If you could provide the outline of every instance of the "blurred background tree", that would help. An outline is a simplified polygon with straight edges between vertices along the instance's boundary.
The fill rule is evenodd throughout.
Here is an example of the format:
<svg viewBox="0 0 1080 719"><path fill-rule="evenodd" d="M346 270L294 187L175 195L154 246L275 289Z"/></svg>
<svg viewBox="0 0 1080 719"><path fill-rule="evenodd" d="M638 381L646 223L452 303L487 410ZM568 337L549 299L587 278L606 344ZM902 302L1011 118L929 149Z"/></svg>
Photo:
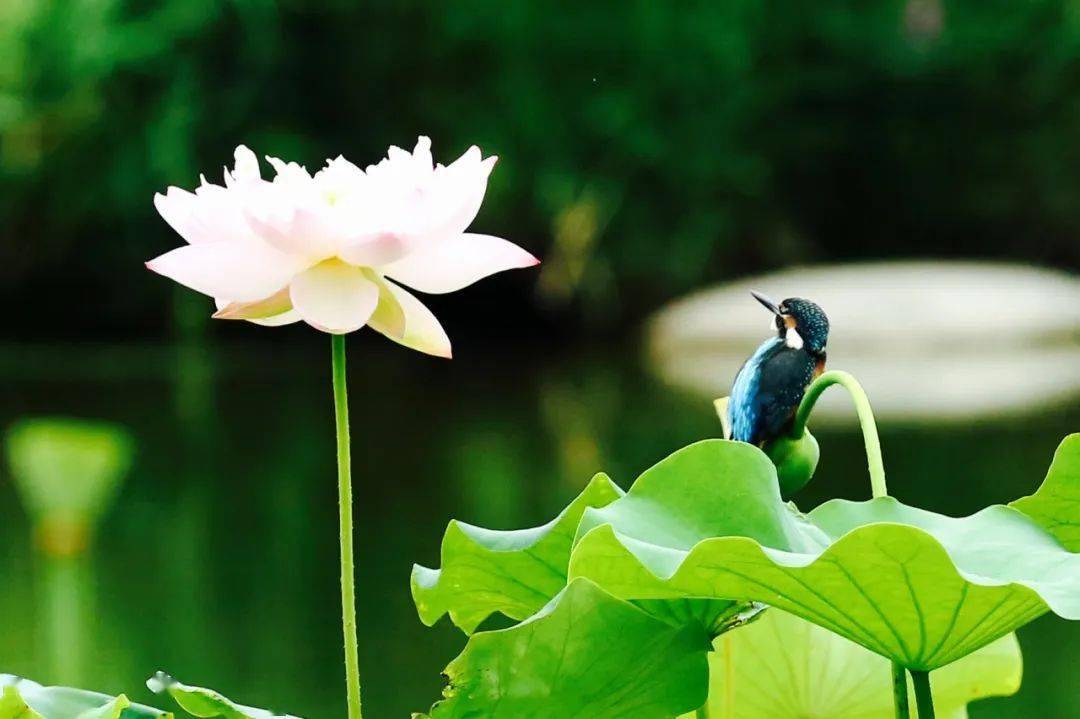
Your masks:
<svg viewBox="0 0 1080 719"><path fill-rule="evenodd" d="M823 5L788 2L491 2L196 0L4 0L0 16L0 300L65 317L64 326L44 328L30 315L9 312L9 332L24 338L105 332L120 336L155 333L171 287L139 271L140 263L177 243L153 209L150 195L170 184L193 186L199 172L228 163L238 142L315 167L341 152L363 164L376 160L390 142L411 147L418 133L431 134L438 158L449 161L472 143L503 157L477 227L518 241L546 258L535 296L522 282L490 283L473 296L503 298L493 313L548 313L614 329L628 324L661 301L704 283L795 262L905 256L1005 257L1075 268L1080 264L1080 4L1073 0L889 0L873 3L844 0Z"/></svg>

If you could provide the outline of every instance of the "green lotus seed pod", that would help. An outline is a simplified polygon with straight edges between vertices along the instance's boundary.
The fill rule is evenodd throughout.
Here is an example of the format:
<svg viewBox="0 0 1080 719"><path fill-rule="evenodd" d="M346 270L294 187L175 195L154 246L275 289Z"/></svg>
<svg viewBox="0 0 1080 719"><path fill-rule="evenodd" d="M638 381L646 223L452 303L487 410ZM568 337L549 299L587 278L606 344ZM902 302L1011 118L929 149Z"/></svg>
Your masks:
<svg viewBox="0 0 1080 719"><path fill-rule="evenodd" d="M763 448L776 467L782 496L786 498L803 488L811 479L816 469L820 454L818 442L808 430L801 439L795 439L785 436L766 443Z"/></svg>

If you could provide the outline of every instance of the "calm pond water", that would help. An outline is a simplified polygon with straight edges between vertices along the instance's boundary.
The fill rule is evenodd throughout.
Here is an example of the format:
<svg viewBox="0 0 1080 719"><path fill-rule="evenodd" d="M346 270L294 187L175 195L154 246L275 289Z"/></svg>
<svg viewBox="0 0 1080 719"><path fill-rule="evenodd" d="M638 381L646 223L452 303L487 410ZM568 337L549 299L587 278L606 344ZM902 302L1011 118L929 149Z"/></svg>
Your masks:
<svg viewBox="0 0 1080 719"><path fill-rule="evenodd" d="M141 681L160 667L186 682L213 686L239 700L315 719L344 716L339 632L336 495L329 380L329 342L311 332L286 330L273 344L177 348L166 346L8 347L0 351L0 426L25 416L68 415L109 419L126 425L138 440L137 464L102 524L91 557L77 564L50 564L34 554L28 525L4 466L0 478L0 669L50 683L66 682L151 700ZM440 363L359 336L349 344L355 472L357 487L361 643L365 709L371 718L402 717L427 708L441 691L440 669L463 647L463 638L445 623L427 630L416 619L407 584L413 561L436 566L440 536L451 516L490 527L522 527L547 521L600 468L625 486L642 470L678 447L719 432L710 402L672 392L649 377L633 345L567 355L543 346L506 351L459 344L456 361ZM1040 483L1059 439L1080 425L1080 406L1040 416L936 426L886 425L881 428L892 494L937 511L958 515L1029 493ZM973 705L975 719L1078 717L1080 626L1045 616L1020 632L1026 667L1023 687L1016 697ZM796 500L806 510L832 495L860 499L869 493L861 444L853 419L849 428L817 432L824 453L817 478Z"/></svg>

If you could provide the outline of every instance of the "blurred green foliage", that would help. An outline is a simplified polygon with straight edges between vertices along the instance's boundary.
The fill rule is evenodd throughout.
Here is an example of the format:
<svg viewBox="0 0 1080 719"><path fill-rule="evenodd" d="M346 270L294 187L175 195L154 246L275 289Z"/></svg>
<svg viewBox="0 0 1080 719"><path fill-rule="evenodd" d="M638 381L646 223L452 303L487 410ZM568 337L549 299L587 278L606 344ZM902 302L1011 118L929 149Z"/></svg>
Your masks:
<svg viewBox="0 0 1080 719"><path fill-rule="evenodd" d="M28 512L37 520L57 515L95 521L108 507L133 462L134 440L123 427L99 421L64 418L22 419L10 427L5 436L5 446L12 475Z"/></svg>
<svg viewBox="0 0 1080 719"><path fill-rule="evenodd" d="M4 444L11 473L25 509L34 522L40 546L50 556L76 556L85 551L97 524L114 499L133 462L135 451L135 441L124 427L101 421L66 418L31 418L17 421L6 432Z"/></svg>
<svg viewBox="0 0 1080 719"><path fill-rule="evenodd" d="M492 2L200 0L5 0L0 15L0 287L60 306L108 288L121 321L144 319L164 302L130 303L131 294L167 293L163 283L133 282L117 297L116 281L177 241L151 209L151 193L172 183L192 186L201 170L214 179L238 142L315 165L341 152L363 163L376 159L390 142L408 146L420 132L433 136L439 159L450 159L473 142L503 157L479 225L513 238L546 256L540 293L555 304L579 297L605 317L637 310L704 281L803 260L914 255L999 256L1080 266L1080 142L1080 4L1075 0L899 0L811 3L739 0L724 2Z"/></svg>

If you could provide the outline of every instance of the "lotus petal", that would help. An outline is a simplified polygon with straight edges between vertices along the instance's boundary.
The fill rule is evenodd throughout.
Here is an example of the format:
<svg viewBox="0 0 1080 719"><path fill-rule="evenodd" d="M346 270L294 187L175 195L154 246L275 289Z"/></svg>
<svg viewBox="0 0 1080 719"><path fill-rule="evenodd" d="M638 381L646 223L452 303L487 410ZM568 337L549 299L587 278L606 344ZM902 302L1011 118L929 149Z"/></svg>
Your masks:
<svg viewBox="0 0 1080 719"><path fill-rule="evenodd" d="M381 283L379 304L369 321L371 327L390 339L402 345L433 356L450 358L452 354L450 341L444 329L432 312L413 295L391 281L384 279Z"/></svg>
<svg viewBox="0 0 1080 719"><path fill-rule="evenodd" d="M267 298L286 286L296 273L303 268L303 263L289 256L255 243L213 242L203 242L180 247L164 254L147 263L148 269L170 278L189 288L213 297L228 297L239 302L253 302Z"/></svg>
<svg viewBox="0 0 1080 719"><path fill-rule="evenodd" d="M330 261L319 264L296 277L290 285L290 295L294 309L309 324L323 331L336 334L344 334L363 327L375 311L379 301L379 288L363 270L338 261Z"/></svg>
<svg viewBox="0 0 1080 719"><path fill-rule="evenodd" d="M512 269L526 268L539 264L539 260L531 254L514 244L498 237L466 233L438 241L380 269L386 275L418 291L431 294L442 294L457 291L493 274Z"/></svg>

